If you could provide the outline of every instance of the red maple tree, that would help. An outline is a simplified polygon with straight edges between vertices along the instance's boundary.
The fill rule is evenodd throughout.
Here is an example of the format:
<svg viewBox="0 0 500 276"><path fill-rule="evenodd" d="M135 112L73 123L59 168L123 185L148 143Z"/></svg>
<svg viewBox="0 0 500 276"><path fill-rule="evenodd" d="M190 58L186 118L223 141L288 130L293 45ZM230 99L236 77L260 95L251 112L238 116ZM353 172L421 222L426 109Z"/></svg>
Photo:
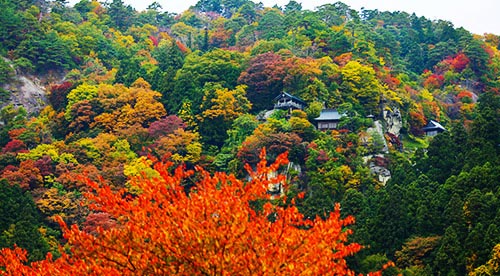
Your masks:
<svg viewBox="0 0 500 276"><path fill-rule="evenodd" d="M85 194L90 203L90 208L97 212L104 212L117 223L111 228L97 226L92 232L82 231L75 225L69 227L59 218L70 252L61 249L62 256L54 261L49 254L45 260L26 265L26 252L18 248L0 250L0 274L5 275L169 275L173 274L188 275L356 275L347 265L344 258L354 254L362 248L360 244L346 242L352 231L344 227L355 222L353 217L341 218L339 204L326 220L305 218L294 205L294 200L288 200L284 197L274 201L291 201L291 204L276 204L267 193L269 186L275 184L286 184L285 175L270 176L287 162L286 154L280 155L272 165L267 166L264 150L254 172L248 165L249 181L241 181L234 176L223 173L211 174L201 168L187 170L182 166L175 168L168 162L155 164L154 168L160 177L144 177L131 180L134 187L141 192L130 194L125 188L114 192L109 185L88 181L92 191ZM186 185L191 185L196 178L196 184L186 193ZM382 275L378 272L372 275Z"/></svg>

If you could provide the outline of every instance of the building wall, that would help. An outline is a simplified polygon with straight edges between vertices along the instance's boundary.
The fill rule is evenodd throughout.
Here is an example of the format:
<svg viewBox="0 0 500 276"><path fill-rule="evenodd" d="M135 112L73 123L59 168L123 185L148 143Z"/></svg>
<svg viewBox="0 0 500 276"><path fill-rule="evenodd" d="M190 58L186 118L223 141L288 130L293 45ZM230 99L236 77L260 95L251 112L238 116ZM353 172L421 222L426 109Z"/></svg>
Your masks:
<svg viewBox="0 0 500 276"><path fill-rule="evenodd" d="M318 129L321 130L330 130L337 129L338 122L319 122L318 125Z"/></svg>

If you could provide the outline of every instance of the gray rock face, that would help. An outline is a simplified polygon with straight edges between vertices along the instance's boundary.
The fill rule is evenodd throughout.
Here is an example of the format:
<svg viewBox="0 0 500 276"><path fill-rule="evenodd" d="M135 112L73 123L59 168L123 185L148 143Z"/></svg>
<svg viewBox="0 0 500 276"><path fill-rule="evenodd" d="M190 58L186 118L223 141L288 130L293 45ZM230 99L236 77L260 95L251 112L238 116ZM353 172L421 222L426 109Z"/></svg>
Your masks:
<svg viewBox="0 0 500 276"><path fill-rule="evenodd" d="M367 129L367 132L373 137L375 133L380 137L383 144L382 152L387 153L388 153L389 149L388 148L387 142L384 137L384 133L382 124L380 120L376 120L375 122L374 120L374 126Z"/></svg>
<svg viewBox="0 0 500 276"><path fill-rule="evenodd" d="M0 109L10 104L14 105L14 107L24 107L28 114L36 114L42 109L46 106L47 99L46 98L46 91L45 87L41 84L40 80L34 77L18 74L16 74L11 82L3 86L3 88L11 93L10 98L6 103L0 103Z"/></svg>
<svg viewBox="0 0 500 276"><path fill-rule="evenodd" d="M391 112L390 110L385 110L384 113L384 119L386 126L386 131L390 133L396 135L394 136L399 136L401 130L403 126L402 117L400 112L398 108L393 108L395 109Z"/></svg>

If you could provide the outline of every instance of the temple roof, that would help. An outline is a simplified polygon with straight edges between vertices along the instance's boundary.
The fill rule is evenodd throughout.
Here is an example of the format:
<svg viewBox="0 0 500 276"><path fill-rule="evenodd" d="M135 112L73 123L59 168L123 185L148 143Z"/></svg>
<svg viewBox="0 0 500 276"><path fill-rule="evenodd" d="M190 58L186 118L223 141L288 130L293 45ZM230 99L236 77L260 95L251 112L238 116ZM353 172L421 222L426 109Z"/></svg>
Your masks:
<svg viewBox="0 0 500 276"><path fill-rule="evenodd" d="M282 98L286 97L291 98L296 101L304 105L307 105L305 101L301 99L286 92L282 92L276 97L275 97L274 101L277 101Z"/></svg>
<svg viewBox="0 0 500 276"><path fill-rule="evenodd" d="M315 118L316 121L328 121L339 120L343 117L347 115L343 114L339 114L339 112L335 109L323 109L321 112L319 117Z"/></svg>
<svg viewBox="0 0 500 276"><path fill-rule="evenodd" d="M441 124L436 121L432 120L431 119L427 125L421 129L425 131L440 130L445 131L446 129Z"/></svg>

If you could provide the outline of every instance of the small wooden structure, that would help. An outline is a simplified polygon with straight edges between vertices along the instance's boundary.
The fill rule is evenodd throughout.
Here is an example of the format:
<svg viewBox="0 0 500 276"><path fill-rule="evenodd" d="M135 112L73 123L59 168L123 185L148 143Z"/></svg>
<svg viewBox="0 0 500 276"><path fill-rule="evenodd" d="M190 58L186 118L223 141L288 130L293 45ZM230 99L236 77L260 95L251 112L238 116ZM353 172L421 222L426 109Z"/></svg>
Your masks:
<svg viewBox="0 0 500 276"><path fill-rule="evenodd" d="M307 103L301 99L290 94L286 92L282 92L281 94L277 96L274 100L275 104L274 105L274 109L291 110L298 109L303 110L307 105Z"/></svg>
<svg viewBox="0 0 500 276"><path fill-rule="evenodd" d="M426 136L434 136L447 130L441 125L441 124L436 121L432 120L431 119L427 125L421 129L426 133Z"/></svg>
<svg viewBox="0 0 500 276"><path fill-rule="evenodd" d="M317 129L321 131L337 129L338 125L339 121L340 123L341 118L345 116L345 114L339 114L339 112L335 109L323 109L320 114L320 116L314 119L317 123Z"/></svg>

